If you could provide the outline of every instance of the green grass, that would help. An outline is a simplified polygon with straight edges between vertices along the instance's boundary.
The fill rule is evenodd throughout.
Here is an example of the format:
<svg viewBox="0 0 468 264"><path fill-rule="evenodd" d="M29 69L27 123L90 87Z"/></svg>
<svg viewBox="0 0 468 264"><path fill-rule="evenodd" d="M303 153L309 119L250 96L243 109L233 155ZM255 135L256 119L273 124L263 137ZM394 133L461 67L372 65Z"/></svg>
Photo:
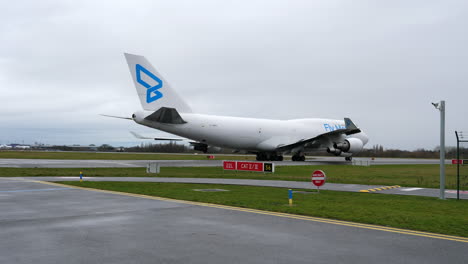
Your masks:
<svg viewBox="0 0 468 264"><path fill-rule="evenodd" d="M282 188L202 184L163 183L113 182L88 182L63 182L66 184L85 187L156 196L185 200L211 203L273 211L343 220L438 233L468 237L468 201L440 200L436 198L408 196L326 191L322 190L318 193L302 194L298 193L294 194L294 207L287 206L287 189ZM211 189L213 188L229 190L228 192L197 192L192 189Z"/></svg>
<svg viewBox="0 0 468 264"><path fill-rule="evenodd" d="M218 167L163 167L160 174L147 174L145 168L27 168L0 168L0 177L27 176L78 176L81 170L87 176L140 177L149 177L153 176L162 177L216 178L246 179L284 180L299 181L310 181L311 174L314 170L319 169L323 170L327 175L327 182L336 183L379 185L396 185L418 187L439 188L439 169L438 165L377 165L368 167L345 165L315 165L313 166L277 166L275 174L267 174L251 172L238 172L224 171ZM456 188L456 165L447 165L446 187L452 189ZM468 190L468 165L461 171L463 176L461 177L462 189Z"/></svg>
<svg viewBox="0 0 468 264"><path fill-rule="evenodd" d="M88 152L56 152L34 151L0 151L0 158L7 159L55 159L78 160L206 160L209 154L174 154L140 153L110 153ZM254 160L256 156L252 155L229 155L221 156L214 154L216 160L227 160L231 159L240 160Z"/></svg>

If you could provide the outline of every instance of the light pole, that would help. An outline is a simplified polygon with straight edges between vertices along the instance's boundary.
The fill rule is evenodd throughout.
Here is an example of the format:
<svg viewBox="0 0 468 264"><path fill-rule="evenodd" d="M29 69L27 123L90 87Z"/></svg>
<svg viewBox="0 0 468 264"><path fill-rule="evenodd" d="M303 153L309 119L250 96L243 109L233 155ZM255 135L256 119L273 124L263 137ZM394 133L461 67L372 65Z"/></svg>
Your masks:
<svg viewBox="0 0 468 264"><path fill-rule="evenodd" d="M432 103L436 109L440 110L440 194L439 198L441 199L445 199L445 102L446 101L442 100L438 103Z"/></svg>

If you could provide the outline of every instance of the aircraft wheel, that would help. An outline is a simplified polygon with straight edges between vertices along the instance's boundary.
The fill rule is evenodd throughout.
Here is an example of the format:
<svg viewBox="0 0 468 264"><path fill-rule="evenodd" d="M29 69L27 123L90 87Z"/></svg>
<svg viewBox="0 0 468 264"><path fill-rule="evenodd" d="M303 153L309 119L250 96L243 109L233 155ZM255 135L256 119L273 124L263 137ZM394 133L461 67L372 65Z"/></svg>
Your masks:
<svg viewBox="0 0 468 264"><path fill-rule="evenodd" d="M275 154L272 154L268 160L273 161L283 161L283 156Z"/></svg>
<svg viewBox="0 0 468 264"><path fill-rule="evenodd" d="M352 161L352 157L345 157L345 160L348 161Z"/></svg>
<svg viewBox="0 0 468 264"><path fill-rule="evenodd" d="M264 161L268 160L268 158L266 154L264 153L257 153L256 160L259 161Z"/></svg>
<svg viewBox="0 0 468 264"><path fill-rule="evenodd" d="M300 161L305 161L305 156L301 156L300 159Z"/></svg>
<svg viewBox="0 0 468 264"><path fill-rule="evenodd" d="M272 161L276 161L278 157L277 155L273 153L274 154L270 154L268 158L265 160Z"/></svg>
<svg viewBox="0 0 468 264"><path fill-rule="evenodd" d="M259 153L257 153L256 158L257 161L262 161L262 155Z"/></svg>

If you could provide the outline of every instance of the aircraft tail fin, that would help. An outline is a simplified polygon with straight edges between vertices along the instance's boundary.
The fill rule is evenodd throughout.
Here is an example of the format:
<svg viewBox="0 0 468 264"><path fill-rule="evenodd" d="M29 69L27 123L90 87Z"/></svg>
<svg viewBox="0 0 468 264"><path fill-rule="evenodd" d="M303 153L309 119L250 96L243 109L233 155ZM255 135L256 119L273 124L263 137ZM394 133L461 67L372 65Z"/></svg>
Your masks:
<svg viewBox="0 0 468 264"><path fill-rule="evenodd" d="M154 68L145 57L142 56L125 53L125 57L135 85L142 106L144 110L152 111L156 111L163 107L174 108L181 113L191 113L192 111L188 105L177 93L170 85Z"/></svg>

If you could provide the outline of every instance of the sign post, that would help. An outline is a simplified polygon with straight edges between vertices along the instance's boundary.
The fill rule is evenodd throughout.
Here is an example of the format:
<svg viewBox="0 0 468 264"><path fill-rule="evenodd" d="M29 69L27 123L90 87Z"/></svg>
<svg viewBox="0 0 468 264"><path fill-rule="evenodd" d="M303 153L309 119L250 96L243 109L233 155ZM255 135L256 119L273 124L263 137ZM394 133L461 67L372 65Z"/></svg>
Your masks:
<svg viewBox="0 0 468 264"><path fill-rule="evenodd" d="M289 202L289 206L292 206L293 202L293 193L292 189L289 189L288 192Z"/></svg>
<svg viewBox="0 0 468 264"><path fill-rule="evenodd" d="M317 189L319 193L319 187L325 184L326 178L326 177L325 173L321 170L317 170L313 172L311 180L314 185L317 186Z"/></svg>

